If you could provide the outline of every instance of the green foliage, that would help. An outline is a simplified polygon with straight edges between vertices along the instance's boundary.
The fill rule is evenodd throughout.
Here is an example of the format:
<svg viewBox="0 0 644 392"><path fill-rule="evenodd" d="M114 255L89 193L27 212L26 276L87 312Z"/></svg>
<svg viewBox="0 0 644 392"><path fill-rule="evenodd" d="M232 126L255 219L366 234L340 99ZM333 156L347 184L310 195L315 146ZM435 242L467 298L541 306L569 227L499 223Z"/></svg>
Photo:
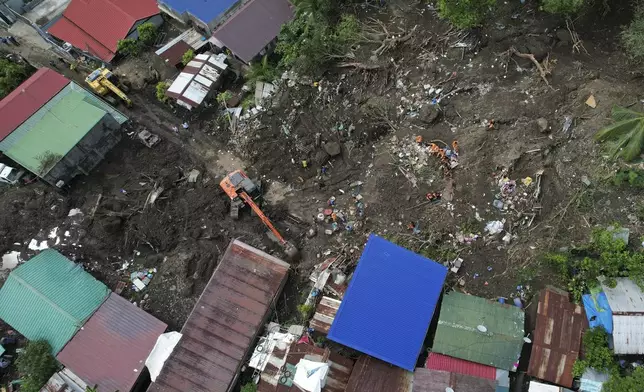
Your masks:
<svg viewBox="0 0 644 392"><path fill-rule="evenodd" d="M612 374L609 380L603 384L602 391L605 392L637 392L643 390L644 380L644 367L637 367L630 376L621 377L617 374Z"/></svg>
<svg viewBox="0 0 644 392"><path fill-rule="evenodd" d="M585 0L541 0L541 9L546 12L554 14L571 15L576 13L581 10L585 3Z"/></svg>
<svg viewBox="0 0 644 392"><path fill-rule="evenodd" d="M0 58L0 99L2 99L20 85L23 81L27 79L30 73L27 67L13 62L7 59Z"/></svg>
<svg viewBox="0 0 644 392"><path fill-rule="evenodd" d="M644 170L636 169L622 169L615 173L613 180L613 184L616 186L628 186L639 189L644 189Z"/></svg>
<svg viewBox="0 0 644 392"><path fill-rule="evenodd" d="M193 58L194 60L195 55L194 51L191 49L189 49L183 54L181 62L185 67Z"/></svg>
<svg viewBox="0 0 644 392"><path fill-rule="evenodd" d="M217 101L218 102L223 105L226 105L226 102L232 98L232 92L228 90L225 91L218 94L216 99Z"/></svg>
<svg viewBox="0 0 644 392"><path fill-rule="evenodd" d="M252 382L249 382L242 386L242 387L240 392L257 392L257 386L256 384Z"/></svg>
<svg viewBox="0 0 644 392"><path fill-rule="evenodd" d="M268 56L265 55L260 62L256 62L251 64L245 76L246 80L253 86L257 81L266 82L272 82L277 78L279 74L276 66L268 61Z"/></svg>
<svg viewBox="0 0 644 392"><path fill-rule="evenodd" d="M96 385L93 387L87 386L85 392L99 392L98 389L97 385Z"/></svg>
<svg viewBox="0 0 644 392"><path fill-rule="evenodd" d="M117 51L120 53L125 55L136 56L140 53L140 47L137 41L133 39L127 38L128 39L119 40L117 44Z"/></svg>
<svg viewBox="0 0 644 392"><path fill-rule="evenodd" d="M314 13L303 13L297 15L293 20L282 27L275 51L282 56L279 64L284 67L291 67L298 72L307 73L323 67L335 56L346 54L350 48L359 38L360 26L355 16L351 15L343 15L337 25L331 24L326 18Z"/></svg>
<svg viewBox="0 0 644 392"><path fill-rule="evenodd" d="M300 315L301 319L301 321L305 321L309 319L314 310L314 306L312 305L305 304L301 304L297 306L297 309Z"/></svg>
<svg viewBox="0 0 644 392"><path fill-rule="evenodd" d="M622 31L621 36L622 45L623 45L628 55L635 59L644 59L644 2L640 2L635 7L634 17L630 24Z"/></svg>
<svg viewBox="0 0 644 392"><path fill-rule="evenodd" d="M161 81L157 83L156 88L156 98L161 102L165 103L168 101L169 97L166 96L166 92L168 89L170 85L166 82L165 81Z"/></svg>
<svg viewBox="0 0 644 392"><path fill-rule="evenodd" d="M615 106L612 111L613 124L602 129L594 136L600 142L611 141L612 145L610 151L613 158L620 157L627 161L631 161L637 158L641 153L644 148L644 113L637 112L623 107Z"/></svg>
<svg viewBox="0 0 644 392"><path fill-rule="evenodd" d="M584 359L576 361L573 370L573 375L580 376L588 367L600 372L615 372L617 369L614 354L608 346L608 333L602 328L595 328L586 330L583 337Z"/></svg>
<svg viewBox="0 0 644 392"><path fill-rule="evenodd" d="M470 28L480 25L492 7L496 6L496 0L438 0L438 11L441 18L446 19L457 27L460 28Z"/></svg>
<svg viewBox="0 0 644 392"><path fill-rule="evenodd" d="M144 45L148 46L153 45L157 37L158 33L157 27L151 22L147 22L142 24L137 27L137 31L139 36L139 42Z"/></svg>
<svg viewBox="0 0 644 392"><path fill-rule="evenodd" d="M592 235L591 243L587 247L578 249L584 253L584 257L561 253L549 253L544 256L544 260L565 279L568 285L568 290L572 295L575 301L579 302L582 296L591 286L596 284L598 277L602 276L606 278L606 285L613 286L617 277L628 277L644 289L644 252L632 252L627 249L627 245L622 240L613 238L613 232L606 230L595 230Z"/></svg>
<svg viewBox="0 0 644 392"><path fill-rule="evenodd" d="M255 99L253 95L251 94L242 99L241 106L243 110L247 110L251 108L255 103Z"/></svg>
<svg viewBox="0 0 644 392"><path fill-rule="evenodd" d="M16 362L17 368L23 382L20 389L21 392L39 392L42 387L59 368L59 364L51 353L51 347L47 341L43 340L29 341L24 352L20 354Z"/></svg>

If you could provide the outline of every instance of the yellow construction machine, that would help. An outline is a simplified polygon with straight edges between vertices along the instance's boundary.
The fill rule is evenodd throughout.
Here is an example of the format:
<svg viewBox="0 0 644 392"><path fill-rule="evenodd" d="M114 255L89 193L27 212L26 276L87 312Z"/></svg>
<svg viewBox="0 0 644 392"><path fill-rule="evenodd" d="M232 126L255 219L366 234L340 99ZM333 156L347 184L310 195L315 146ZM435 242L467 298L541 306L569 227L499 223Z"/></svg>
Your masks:
<svg viewBox="0 0 644 392"><path fill-rule="evenodd" d="M101 68L97 69L87 76L85 80L95 93L103 97L111 103L113 104L117 103L108 95L111 91L113 93L126 103L127 106L131 106L132 102L124 92L123 87L119 87L119 83L115 75L108 69L102 66Z"/></svg>

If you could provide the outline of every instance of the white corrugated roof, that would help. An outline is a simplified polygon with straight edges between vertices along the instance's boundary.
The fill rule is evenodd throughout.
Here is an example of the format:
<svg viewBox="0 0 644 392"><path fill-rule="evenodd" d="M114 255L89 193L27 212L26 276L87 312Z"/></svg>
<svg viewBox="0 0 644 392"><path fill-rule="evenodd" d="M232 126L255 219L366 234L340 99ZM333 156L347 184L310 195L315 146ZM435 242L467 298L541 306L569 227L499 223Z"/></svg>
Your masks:
<svg viewBox="0 0 644 392"><path fill-rule="evenodd" d="M602 288L606 295L608 302L613 313L644 312L644 294L637 284L627 278L616 278L617 285L613 288L611 288L606 285L604 281L602 283Z"/></svg>
<svg viewBox="0 0 644 392"><path fill-rule="evenodd" d="M644 317L633 315L613 315L613 332L614 350L615 354L644 354Z"/></svg>
<svg viewBox="0 0 644 392"><path fill-rule="evenodd" d="M192 79L193 75L185 73L180 73L166 92L170 93L181 94L186 87Z"/></svg>
<svg viewBox="0 0 644 392"><path fill-rule="evenodd" d="M193 81L190 84L183 94L183 97L198 104L201 104L207 95L210 89L197 82Z"/></svg>
<svg viewBox="0 0 644 392"><path fill-rule="evenodd" d="M194 79L196 81L202 84L207 87L209 87L212 85L213 81L201 75L196 75Z"/></svg>

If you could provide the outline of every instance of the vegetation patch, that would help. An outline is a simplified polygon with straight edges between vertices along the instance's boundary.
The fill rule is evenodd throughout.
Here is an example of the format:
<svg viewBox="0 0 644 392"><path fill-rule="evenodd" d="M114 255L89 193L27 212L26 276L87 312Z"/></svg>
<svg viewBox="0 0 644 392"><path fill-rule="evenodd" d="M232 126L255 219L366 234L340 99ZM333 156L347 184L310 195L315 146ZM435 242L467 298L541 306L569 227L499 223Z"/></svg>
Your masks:
<svg viewBox="0 0 644 392"><path fill-rule="evenodd" d="M461 0L457 1L449 0L438 0L438 9L440 17L449 20L449 22L460 28L469 28L481 25L484 19L496 4L496 0Z"/></svg>
<svg viewBox="0 0 644 392"><path fill-rule="evenodd" d="M575 14L581 10L585 4L585 0L541 0L541 9L546 12L554 14L569 15Z"/></svg>
<svg viewBox="0 0 644 392"><path fill-rule="evenodd" d="M29 77L31 73L30 67L21 65L4 58L0 58L0 100L10 93Z"/></svg>
<svg viewBox="0 0 644 392"><path fill-rule="evenodd" d="M39 392L49 379L59 368L59 364L51 353L51 347L47 341L43 340L29 341L24 352L20 354L16 362L17 368L22 380L22 384L20 388L20 392Z"/></svg>
<svg viewBox="0 0 644 392"><path fill-rule="evenodd" d="M637 112L623 107L615 106L612 110L612 115L613 123L599 131L595 136L599 142L609 142L609 152L613 158L621 157L626 161L631 161L639 157L644 147L644 113Z"/></svg>

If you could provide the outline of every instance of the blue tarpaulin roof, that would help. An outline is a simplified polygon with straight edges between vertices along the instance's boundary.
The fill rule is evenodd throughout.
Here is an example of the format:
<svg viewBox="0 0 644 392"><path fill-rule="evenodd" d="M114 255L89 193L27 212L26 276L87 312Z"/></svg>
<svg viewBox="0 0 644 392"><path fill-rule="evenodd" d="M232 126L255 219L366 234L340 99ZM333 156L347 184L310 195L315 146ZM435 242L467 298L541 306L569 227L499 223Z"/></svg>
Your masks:
<svg viewBox="0 0 644 392"><path fill-rule="evenodd" d="M606 295L603 291L596 294L586 294L582 296L582 300L585 310L586 316L589 322L589 327L594 328L600 326L604 328L608 334L613 334L613 327L612 312L607 299Z"/></svg>
<svg viewBox="0 0 644 392"><path fill-rule="evenodd" d="M369 238L360 260L328 334L329 339L410 371L414 369L437 303L439 299L447 272L446 267L372 234Z"/></svg>
<svg viewBox="0 0 644 392"><path fill-rule="evenodd" d="M160 3L181 14L188 12L203 22L207 24L212 21L232 7L239 0L159 0Z"/></svg>

